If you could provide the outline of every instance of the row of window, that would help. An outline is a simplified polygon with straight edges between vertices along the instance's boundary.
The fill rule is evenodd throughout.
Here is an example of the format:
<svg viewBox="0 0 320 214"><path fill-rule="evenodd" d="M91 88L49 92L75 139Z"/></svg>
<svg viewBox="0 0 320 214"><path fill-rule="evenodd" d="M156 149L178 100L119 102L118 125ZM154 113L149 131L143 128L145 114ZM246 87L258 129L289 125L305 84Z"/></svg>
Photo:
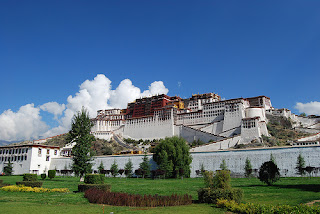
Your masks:
<svg viewBox="0 0 320 214"><path fill-rule="evenodd" d="M26 153L28 152L28 148L18 148L16 149L0 149L0 154L21 154Z"/></svg>
<svg viewBox="0 0 320 214"><path fill-rule="evenodd" d="M0 157L0 161L4 162L9 161L13 162L16 161L22 161L27 160L27 155L22 155L20 156L4 156Z"/></svg>
<svg viewBox="0 0 320 214"><path fill-rule="evenodd" d="M256 123L253 121L244 121L243 124L243 128L252 128L256 127Z"/></svg>
<svg viewBox="0 0 320 214"><path fill-rule="evenodd" d="M41 155L42 154L42 150L40 147L38 150L38 154ZM50 153L50 149L46 149L46 154L49 155ZM58 150L54 150L54 155L57 155L58 154Z"/></svg>

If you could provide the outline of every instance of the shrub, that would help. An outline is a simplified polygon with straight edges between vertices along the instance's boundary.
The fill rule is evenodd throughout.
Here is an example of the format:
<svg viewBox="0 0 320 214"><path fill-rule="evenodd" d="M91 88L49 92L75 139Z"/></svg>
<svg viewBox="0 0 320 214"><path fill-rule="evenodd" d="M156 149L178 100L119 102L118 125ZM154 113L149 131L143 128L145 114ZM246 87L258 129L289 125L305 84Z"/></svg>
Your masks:
<svg viewBox="0 0 320 214"><path fill-rule="evenodd" d="M316 206L299 205L295 206L283 205L279 205L275 206L271 205L263 205L248 203L245 204L241 203L239 204L234 201L230 201L223 199L217 201L217 207L221 208L225 208L230 211L234 213L253 214L267 213L269 214L290 213L296 213L313 214L320 213L320 207Z"/></svg>
<svg viewBox="0 0 320 214"><path fill-rule="evenodd" d="M56 176L56 170L48 170L48 176L51 180L52 179Z"/></svg>
<svg viewBox="0 0 320 214"><path fill-rule="evenodd" d="M86 174L84 178L84 183L87 184L103 184L104 182L104 178L105 178L103 174Z"/></svg>
<svg viewBox="0 0 320 214"><path fill-rule="evenodd" d="M267 184L267 185L271 185L278 180L279 180L280 176L280 173L278 168L276 164L272 161L268 161L268 162L263 163L259 170L259 177L258 175L259 180Z"/></svg>
<svg viewBox="0 0 320 214"><path fill-rule="evenodd" d="M217 170L215 176L213 176L213 172L212 171L208 171L204 172L204 177L205 187L207 188L203 188L198 190L198 194L199 202L204 203L216 203L218 199L222 199L233 200L237 202L241 202L243 196L243 192L242 189L239 189L231 188L230 179L230 171L228 170Z"/></svg>
<svg viewBox="0 0 320 214"><path fill-rule="evenodd" d="M16 185L21 185L29 187L41 187L43 183L44 182L38 181L19 181L21 182L16 182Z"/></svg>
<svg viewBox="0 0 320 214"><path fill-rule="evenodd" d="M44 180L45 180L46 176L46 174L44 173L42 174L41 175L41 179Z"/></svg>
<svg viewBox="0 0 320 214"><path fill-rule="evenodd" d="M23 181L37 181L37 175L35 174L29 174L25 173L27 174L23 174Z"/></svg>
<svg viewBox="0 0 320 214"><path fill-rule="evenodd" d="M147 195L137 195L125 193L115 192L107 192L92 188L86 191L84 196L87 198L90 203L106 204L116 206L123 206L146 207L169 206L174 206L187 205L192 203L192 198L190 195L186 194L182 196L174 194L170 196L165 196L153 195L155 196Z"/></svg>
<svg viewBox="0 0 320 214"><path fill-rule="evenodd" d="M243 195L243 191L242 189L234 188L227 189L217 188L203 188L198 190L198 196L199 202L204 203L217 203L218 199L220 199L233 200L237 202L241 202Z"/></svg>
<svg viewBox="0 0 320 214"><path fill-rule="evenodd" d="M94 188L97 189L108 192L111 191L111 185L109 184L79 184L78 187L78 191L81 192L85 192L86 190Z"/></svg>
<svg viewBox="0 0 320 214"><path fill-rule="evenodd" d="M34 187L20 186L12 185L14 186L10 186L2 187L1 190L2 190L10 192L35 192L39 193L48 192L59 192L64 193L69 192L69 189L67 188L56 188L52 189L44 188Z"/></svg>

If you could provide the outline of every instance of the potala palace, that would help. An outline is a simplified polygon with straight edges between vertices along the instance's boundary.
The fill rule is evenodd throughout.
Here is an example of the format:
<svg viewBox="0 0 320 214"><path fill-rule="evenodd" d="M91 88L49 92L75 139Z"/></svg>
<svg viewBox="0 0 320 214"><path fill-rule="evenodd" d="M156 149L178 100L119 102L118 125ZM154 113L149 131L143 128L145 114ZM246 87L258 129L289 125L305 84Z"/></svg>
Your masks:
<svg viewBox="0 0 320 214"><path fill-rule="evenodd" d="M207 144L189 149L194 159L191 165L191 176L195 176L194 171L199 169L201 163L209 170L216 170L222 159L227 161L229 169L234 173L242 174L244 161L248 157L254 160L254 167L259 167L271 153L277 158L282 159L282 164L287 175L294 176L294 164L299 153L304 154L307 161L314 163L316 167L320 167L319 139L320 135L320 117L314 116L304 117L293 114L287 109L277 109L273 108L269 97L263 96L222 100L220 96L214 93L196 94L186 100L176 96L160 95L138 99L128 104L126 109L104 109L97 111L97 116L92 119L93 123L92 134L97 138L109 140L114 139L121 144L126 144L122 139L129 138L136 140L145 140L162 139L166 137L179 136L190 142L201 140ZM55 169L59 171L66 169L70 169L72 161L70 155L72 144L63 148L42 145L40 140L32 144L0 147L0 173L9 160L13 163L14 174L31 173L40 174L49 169ZM297 140L291 147L283 148L270 148L247 150L232 150L233 147L239 144L246 144L256 140L261 140L262 135L269 136L267 125L268 121L267 115L279 116L290 118L294 127L305 132L314 133L311 136ZM102 161L106 168L110 167L115 159L121 169L130 157L136 169L142 160L142 155L114 155L94 157L94 170ZM155 164L151 159L151 162L155 168Z"/></svg>

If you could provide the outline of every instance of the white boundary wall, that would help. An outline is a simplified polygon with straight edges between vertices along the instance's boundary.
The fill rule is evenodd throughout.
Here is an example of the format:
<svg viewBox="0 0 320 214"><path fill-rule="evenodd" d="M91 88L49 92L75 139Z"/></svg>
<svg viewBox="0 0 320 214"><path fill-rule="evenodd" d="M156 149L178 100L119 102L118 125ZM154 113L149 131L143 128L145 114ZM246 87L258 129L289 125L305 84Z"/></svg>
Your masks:
<svg viewBox="0 0 320 214"><path fill-rule="evenodd" d="M213 152L205 152L191 153L193 159L191 165L191 177L196 177L195 171L200 169L201 163L206 170L218 170L223 159L225 161L230 171L231 169L232 174L243 176L245 161L248 156L254 169L258 170L263 163L270 160L270 155L273 155L280 170L281 175L291 177L298 176L295 169L298 155L301 154L304 158L307 166L320 167L320 146L310 146L308 147L292 147L274 148L262 149L240 150L221 151ZM117 156L103 156L95 157L93 169L96 171L101 161L104 165L105 169L110 169L112 163L116 161L119 169L123 169L126 162L127 162L130 158L133 164L133 170L137 169L142 161L143 155L121 155ZM65 166L71 166L72 162L70 158L53 158L51 162L50 169L56 169L60 170L65 168ZM152 155L148 155L153 169L156 169L156 165L152 159Z"/></svg>

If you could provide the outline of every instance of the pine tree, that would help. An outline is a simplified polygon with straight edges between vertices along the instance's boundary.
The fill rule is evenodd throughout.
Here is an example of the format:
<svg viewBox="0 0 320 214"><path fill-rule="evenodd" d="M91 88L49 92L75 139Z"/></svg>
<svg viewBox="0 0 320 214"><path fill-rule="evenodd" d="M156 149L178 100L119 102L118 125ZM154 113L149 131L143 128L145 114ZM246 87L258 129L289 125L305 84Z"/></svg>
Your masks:
<svg viewBox="0 0 320 214"><path fill-rule="evenodd" d="M88 173L92 171L92 165L90 161L92 160L91 146L91 142L95 140L94 136L90 134L91 129L93 125L92 121L90 120L88 111L84 107L74 115L72 120L71 129L68 134L67 140L69 143L76 142L76 145L72 149L72 158L73 162L72 167L73 170L76 175L80 175L81 179L84 175L84 174Z"/></svg>
<svg viewBox="0 0 320 214"><path fill-rule="evenodd" d="M101 172L102 172L103 169L104 171L104 166L101 160L99 167L98 166L99 173L102 174Z"/></svg>
<svg viewBox="0 0 320 214"><path fill-rule="evenodd" d="M245 175L248 179L252 173L252 167L250 159L247 157L245 163L245 168L244 166L245 171Z"/></svg>
<svg viewBox="0 0 320 214"><path fill-rule="evenodd" d="M146 153L145 152L143 159L142 158L143 162L139 164L140 169L142 169L143 177L144 178L145 176L149 176L150 174L150 170L151 166L149 160L149 158L148 158Z"/></svg>
<svg viewBox="0 0 320 214"><path fill-rule="evenodd" d="M3 167L3 171L5 175L12 175L13 171L13 165L10 161L10 158L9 161L6 166Z"/></svg>
<svg viewBox="0 0 320 214"><path fill-rule="evenodd" d="M115 160L114 161L114 162L111 166L110 170L113 177L115 177L119 174L118 171L118 166Z"/></svg>
<svg viewBox="0 0 320 214"><path fill-rule="evenodd" d="M220 165L220 169L223 170L228 170L227 165L225 160L223 159L221 164Z"/></svg>
<svg viewBox="0 0 320 214"><path fill-rule="evenodd" d="M305 161L302 155L300 153L297 159L296 168L297 174L300 174L298 175L303 176L305 173L305 169L304 171L305 165Z"/></svg>
<svg viewBox="0 0 320 214"><path fill-rule="evenodd" d="M272 161L275 165L276 163L276 161L272 153L270 155L270 161Z"/></svg>
<svg viewBox="0 0 320 214"><path fill-rule="evenodd" d="M132 175L133 165L131 159L128 159L130 160L126 163L124 168L126 177L131 177Z"/></svg>

